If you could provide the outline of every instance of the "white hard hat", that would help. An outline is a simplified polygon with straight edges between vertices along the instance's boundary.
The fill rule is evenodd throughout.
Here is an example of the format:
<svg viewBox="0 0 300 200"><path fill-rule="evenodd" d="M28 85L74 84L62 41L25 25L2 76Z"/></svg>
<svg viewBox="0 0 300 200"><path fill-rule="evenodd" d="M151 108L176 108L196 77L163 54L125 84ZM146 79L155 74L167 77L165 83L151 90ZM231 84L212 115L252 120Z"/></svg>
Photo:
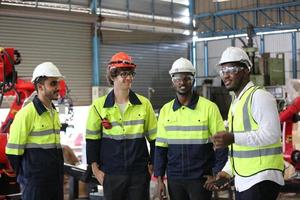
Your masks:
<svg viewBox="0 0 300 200"><path fill-rule="evenodd" d="M171 75L175 73L186 72L192 73L194 75L196 71L193 65L188 59L184 58L180 57L182 58L177 59L173 64L171 70L169 72L170 76Z"/></svg>
<svg viewBox="0 0 300 200"><path fill-rule="evenodd" d="M252 66L252 64L248 56L245 51L241 48L237 47L228 47L222 54L221 58L218 64L219 65L221 65L225 63L232 62L238 62L245 63L250 69Z"/></svg>
<svg viewBox="0 0 300 200"><path fill-rule="evenodd" d="M35 81L37 77L45 76L48 77L52 77L63 78L63 77L58 68L51 62L45 62L40 64L34 69L31 82L33 82Z"/></svg>

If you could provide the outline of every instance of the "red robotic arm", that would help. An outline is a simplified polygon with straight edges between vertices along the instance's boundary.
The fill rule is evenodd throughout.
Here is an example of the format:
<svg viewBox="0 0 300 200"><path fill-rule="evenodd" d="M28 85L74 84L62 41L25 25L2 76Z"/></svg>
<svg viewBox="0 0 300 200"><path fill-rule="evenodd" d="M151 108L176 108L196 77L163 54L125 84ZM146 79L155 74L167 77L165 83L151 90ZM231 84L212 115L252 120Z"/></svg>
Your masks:
<svg viewBox="0 0 300 200"><path fill-rule="evenodd" d="M289 105L286 109L281 112L280 113L280 120L281 122L292 121L294 115L298 113L299 111L300 113L300 97L298 97L294 99L291 105Z"/></svg>
<svg viewBox="0 0 300 200"><path fill-rule="evenodd" d="M293 101L291 105L290 105L284 110L279 114L280 120L282 124L283 130L283 147L284 159L290 163L294 166L296 170L300 170L300 151L295 149L293 144L292 133L293 124L297 121L295 116L297 116L300 111L300 97L296 97Z"/></svg>

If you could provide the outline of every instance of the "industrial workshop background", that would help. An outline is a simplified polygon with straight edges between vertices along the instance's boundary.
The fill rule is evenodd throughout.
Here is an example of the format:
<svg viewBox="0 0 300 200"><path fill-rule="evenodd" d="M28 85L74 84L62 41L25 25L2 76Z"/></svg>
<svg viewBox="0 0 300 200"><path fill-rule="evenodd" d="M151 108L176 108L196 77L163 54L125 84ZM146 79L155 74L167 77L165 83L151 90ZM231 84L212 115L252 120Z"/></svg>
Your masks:
<svg viewBox="0 0 300 200"><path fill-rule="evenodd" d="M250 0L244 1L232 0L61 0L0 0L0 47L12 47L18 50L22 56L21 64L17 66L18 76L23 77L30 77L35 66L44 61L52 61L60 67L70 90L74 106L89 106L93 99L106 93L109 89L105 76L107 64L112 54L123 50L132 56L137 67L137 75L133 86L133 90L149 98L155 110L159 108L174 97L168 72L174 60L180 57L185 57L190 59L196 68L196 82L195 87L200 93L216 102L219 106L223 117L226 119L230 98L223 86L215 67L223 51L229 46L243 47L250 56L255 65L252 74L252 79L256 84L265 86L277 98L279 109L291 102L300 92L293 88L289 89L290 85L300 76L299 64L300 36L300 0ZM13 97L4 97L1 108L8 109ZM287 96L287 90L296 92Z"/></svg>

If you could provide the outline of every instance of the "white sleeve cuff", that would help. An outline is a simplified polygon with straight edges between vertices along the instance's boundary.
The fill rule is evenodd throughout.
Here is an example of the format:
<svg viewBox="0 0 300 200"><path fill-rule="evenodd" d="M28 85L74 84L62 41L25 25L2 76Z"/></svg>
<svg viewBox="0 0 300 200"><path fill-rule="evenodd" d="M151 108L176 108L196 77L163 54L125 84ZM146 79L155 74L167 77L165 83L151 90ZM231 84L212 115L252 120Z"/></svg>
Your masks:
<svg viewBox="0 0 300 200"><path fill-rule="evenodd" d="M234 133L234 143L238 145L242 145L247 146L247 132L242 132L244 133Z"/></svg>
<svg viewBox="0 0 300 200"><path fill-rule="evenodd" d="M225 165L222 170L223 171L225 172L231 176L233 176L232 168L231 167L230 159L228 156L228 159Z"/></svg>

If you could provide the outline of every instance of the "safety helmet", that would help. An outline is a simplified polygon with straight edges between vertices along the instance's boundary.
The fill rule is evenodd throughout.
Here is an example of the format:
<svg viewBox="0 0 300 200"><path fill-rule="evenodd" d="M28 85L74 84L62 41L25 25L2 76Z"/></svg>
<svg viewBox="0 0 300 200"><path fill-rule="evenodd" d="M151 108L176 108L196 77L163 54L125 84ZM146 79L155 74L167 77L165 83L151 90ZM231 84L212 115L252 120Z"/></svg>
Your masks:
<svg viewBox="0 0 300 200"><path fill-rule="evenodd" d="M171 76L175 73L186 72L192 73L194 75L196 71L193 65L188 59L182 57L178 59L172 64L172 67L170 71L169 72L169 73Z"/></svg>
<svg viewBox="0 0 300 200"><path fill-rule="evenodd" d="M108 65L108 67L109 69L114 68L124 68L122 67L131 68L135 68L136 66L133 62L133 61L132 57L127 54L123 52L119 52L115 54L114 54L111 59Z"/></svg>
<svg viewBox="0 0 300 200"><path fill-rule="evenodd" d="M252 66L252 64L248 56L245 51L241 48L237 47L228 47L222 54L221 58L218 64L218 66L226 63L233 62L240 62L246 64L250 69Z"/></svg>
<svg viewBox="0 0 300 200"><path fill-rule="evenodd" d="M36 79L37 78L42 76L51 77L63 78L63 77L58 68L51 62L45 62L40 64L34 69L31 82L34 82Z"/></svg>

